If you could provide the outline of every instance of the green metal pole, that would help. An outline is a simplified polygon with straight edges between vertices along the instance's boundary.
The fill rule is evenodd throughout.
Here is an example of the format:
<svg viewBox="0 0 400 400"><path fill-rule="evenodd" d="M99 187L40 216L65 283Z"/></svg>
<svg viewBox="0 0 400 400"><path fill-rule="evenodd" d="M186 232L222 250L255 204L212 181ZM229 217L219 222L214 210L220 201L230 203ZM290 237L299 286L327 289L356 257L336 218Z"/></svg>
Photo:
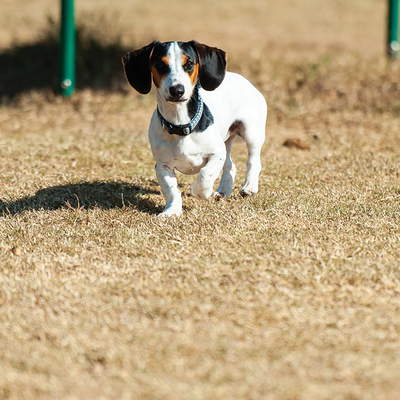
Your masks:
<svg viewBox="0 0 400 400"><path fill-rule="evenodd" d="M65 96L71 96L75 87L75 54L76 50L75 39L75 30L74 7L74 0L62 0L61 5L61 19L60 42L60 87L61 93Z"/></svg>
<svg viewBox="0 0 400 400"><path fill-rule="evenodd" d="M399 21L399 0L389 0L388 11L388 23L387 50L388 56L392 59L396 59L399 51L398 29Z"/></svg>

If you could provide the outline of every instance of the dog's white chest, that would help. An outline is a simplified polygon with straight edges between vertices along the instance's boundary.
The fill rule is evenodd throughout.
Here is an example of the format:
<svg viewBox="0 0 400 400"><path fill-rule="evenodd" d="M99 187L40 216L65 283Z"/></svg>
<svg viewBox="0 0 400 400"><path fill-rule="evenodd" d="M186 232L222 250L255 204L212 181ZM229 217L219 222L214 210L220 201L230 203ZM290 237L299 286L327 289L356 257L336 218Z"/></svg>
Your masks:
<svg viewBox="0 0 400 400"><path fill-rule="evenodd" d="M181 140L173 152L173 162L175 169L184 174L197 174L204 165L206 165L208 158L208 154L200 147L189 137Z"/></svg>

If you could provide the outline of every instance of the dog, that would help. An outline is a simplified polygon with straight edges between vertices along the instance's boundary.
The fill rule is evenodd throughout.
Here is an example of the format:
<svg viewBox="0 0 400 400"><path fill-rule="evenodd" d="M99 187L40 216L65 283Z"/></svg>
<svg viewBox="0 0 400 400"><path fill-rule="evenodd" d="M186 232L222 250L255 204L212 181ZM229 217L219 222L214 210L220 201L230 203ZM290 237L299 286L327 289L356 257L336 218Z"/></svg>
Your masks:
<svg viewBox="0 0 400 400"><path fill-rule="evenodd" d="M152 116L148 134L152 152L156 162L156 175L166 200L165 210L158 216L179 216L182 212L182 202L175 171L185 174L198 174L196 180L190 187L192 196L201 199L209 198L213 193L214 183L223 170L219 185L214 195L218 197L231 196L236 169L231 157L232 144L238 136L243 138L247 146L248 153L246 178L240 192L242 196L254 195L258 190L258 179L261 169L260 154L265 138L265 130L267 114L267 104L262 94L246 79L238 74L226 71L226 54L223 50L193 41L185 42L164 42L154 41L148 45L126 54L122 59L126 77L130 85L141 94L148 94L154 82L157 103L157 107Z"/></svg>

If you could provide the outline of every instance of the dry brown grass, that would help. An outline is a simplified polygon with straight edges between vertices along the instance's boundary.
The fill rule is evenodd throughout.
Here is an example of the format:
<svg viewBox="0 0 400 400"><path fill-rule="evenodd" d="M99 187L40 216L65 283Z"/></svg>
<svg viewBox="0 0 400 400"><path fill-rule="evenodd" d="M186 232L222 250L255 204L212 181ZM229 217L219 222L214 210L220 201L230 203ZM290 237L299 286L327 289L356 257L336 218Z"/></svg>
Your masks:
<svg viewBox="0 0 400 400"><path fill-rule="evenodd" d="M164 220L156 219L164 204L156 179L146 134L149 118L155 104L153 96L80 90L72 99L63 99L46 91L27 93L0 105L0 322L0 399L265 399L316 400L397 399L400 392L400 194L399 173L400 124L399 65L387 66L382 56L383 3L371 1L338 2L257 2L221 1L218 6L205 1L183 7L181 2L121 2L120 6L91 1L77 2L78 12L87 12L94 6L121 13L120 25L126 28L132 19L132 41L144 43L158 35L164 40L169 33L184 38L196 38L228 49L231 68L251 78L267 97L270 108L259 195L244 200L237 194L245 172L245 149L240 142L233 151L238 170L235 193L230 199L198 201L188 195L193 177L180 176L184 207L183 217ZM44 13L28 4L24 12L12 14L22 1L5 2L0 25L5 49L13 38L23 42L39 29L46 7L55 7L49 0L40 1ZM309 152L283 146L285 139L300 139L311 147ZM192 26L176 24L190 10L199 14ZM169 6L176 11L171 22L162 17ZM363 54L354 54L356 38ZM323 25L324 33L314 34Z"/></svg>

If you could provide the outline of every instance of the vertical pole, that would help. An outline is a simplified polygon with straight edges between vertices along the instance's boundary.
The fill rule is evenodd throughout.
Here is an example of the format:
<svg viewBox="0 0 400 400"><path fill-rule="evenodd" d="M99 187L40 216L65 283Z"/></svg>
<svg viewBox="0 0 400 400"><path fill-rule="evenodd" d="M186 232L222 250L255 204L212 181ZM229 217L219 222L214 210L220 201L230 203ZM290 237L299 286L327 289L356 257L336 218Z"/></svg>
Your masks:
<svg viewBox="0 0 400 400"><path fill-rule="evenodd" d="M60 42L60 85L61 93L65 96L71 96L75 87L75 53L76 49L75 42L75 31L74 8L74 0L61 0L61 19Z"/></svg>
<svg viewBox="0 0 400 400"><path fill-rule="evenodd" d="M394 60L397 56L399 51L400 45L399 47L398 33L399 11L399 0L389 0L388 9L388 24L387 29L388 27L387 36L387 52L389 57Z"/></svg>

